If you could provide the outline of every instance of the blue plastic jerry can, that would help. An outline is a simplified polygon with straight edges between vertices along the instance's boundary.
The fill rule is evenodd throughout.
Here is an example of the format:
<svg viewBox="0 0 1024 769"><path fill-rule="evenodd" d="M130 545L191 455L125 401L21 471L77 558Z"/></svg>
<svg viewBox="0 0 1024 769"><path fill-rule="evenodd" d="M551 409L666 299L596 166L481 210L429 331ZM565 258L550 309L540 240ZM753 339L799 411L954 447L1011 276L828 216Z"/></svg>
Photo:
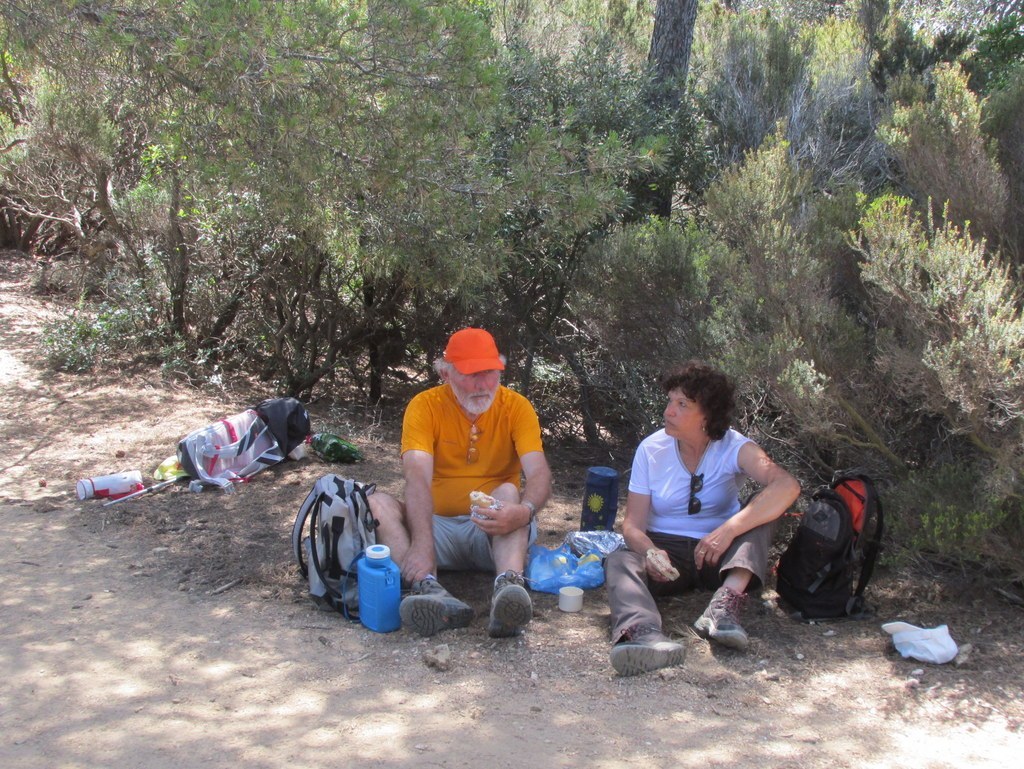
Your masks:
<svg viewBox="0 0 1024 769"><path fill-rule="evenodd" d="M367 547L357 565L357 571L359 595L359 617L362 624L370 630L382 633L398 630L401 625L399 609L401 598L400 569L390 557L390 547L378 544Z"/></svg>

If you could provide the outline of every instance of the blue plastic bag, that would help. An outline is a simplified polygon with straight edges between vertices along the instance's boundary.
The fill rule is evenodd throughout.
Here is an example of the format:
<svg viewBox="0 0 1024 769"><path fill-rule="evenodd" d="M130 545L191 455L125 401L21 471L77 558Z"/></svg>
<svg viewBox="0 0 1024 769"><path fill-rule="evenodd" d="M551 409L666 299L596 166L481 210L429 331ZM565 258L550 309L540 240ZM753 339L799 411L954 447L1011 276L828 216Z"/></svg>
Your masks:
<svg viewBox="0 0 1024 769"><path fill-rule="evenodd" d="M575 556L566 543L557 548L551 549L538 545L532 545L529 549L525 578L530 590L557 594L561 587L572 586L588 589L599 587L604 584L604 573L600 551L592 550L579 557Z"/></svg>

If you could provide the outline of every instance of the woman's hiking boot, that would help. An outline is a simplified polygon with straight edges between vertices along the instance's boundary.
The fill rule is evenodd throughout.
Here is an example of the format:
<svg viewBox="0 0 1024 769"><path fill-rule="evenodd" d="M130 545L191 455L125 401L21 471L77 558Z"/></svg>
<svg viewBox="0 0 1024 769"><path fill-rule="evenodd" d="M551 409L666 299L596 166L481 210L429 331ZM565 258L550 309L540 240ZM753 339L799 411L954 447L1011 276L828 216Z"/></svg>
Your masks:
<svg viewBox="0 0 1024 769"><path fill-rule="evenodd" d="M723 585L713 595L707 608L693 625L702 637L710 639L724 646L742 651L748 647L748 637L739 620L741 606L745 599L745 595Z"/></svg>
<svg viewBox="0 0 1024 769"><path fill-rule="evenodd" d="M610 655L612 666L620 676L632 676L672 666L682 665L685 659L685 647L681 644L671 640L663 634L660 628L652 625L640 625L628 629L612 648Z"/></svg>

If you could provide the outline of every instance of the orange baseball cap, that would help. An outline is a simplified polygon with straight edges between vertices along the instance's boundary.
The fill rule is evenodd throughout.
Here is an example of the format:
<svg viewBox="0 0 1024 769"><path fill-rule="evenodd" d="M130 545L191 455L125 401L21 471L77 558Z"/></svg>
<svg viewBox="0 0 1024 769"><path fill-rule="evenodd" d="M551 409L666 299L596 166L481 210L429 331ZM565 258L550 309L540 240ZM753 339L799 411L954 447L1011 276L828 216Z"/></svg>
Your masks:
<svg viewBox="0 0 1024 769"><path fill-rule="evenodd" d="M449 340L443 358L454 366L461 374L468 375L489 370L504 370L505 366L500 356L494 339L490 333L481 328L466 328L454 333Z"/></svg>

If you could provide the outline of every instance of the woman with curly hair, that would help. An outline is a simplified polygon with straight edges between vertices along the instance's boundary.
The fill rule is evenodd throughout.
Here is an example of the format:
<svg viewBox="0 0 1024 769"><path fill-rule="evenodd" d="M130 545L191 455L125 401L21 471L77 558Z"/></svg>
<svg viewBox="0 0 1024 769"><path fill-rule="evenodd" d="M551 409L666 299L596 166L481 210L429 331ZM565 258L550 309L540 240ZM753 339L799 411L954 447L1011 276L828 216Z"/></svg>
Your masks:
<svg viewBox="0 0 1024 769"><path fill-rule="evenodd" d="M612 630L611 664L620 675L633 675L683 663L686 648L665 636L655 598L699 587L715 591L706 610L694 623L700 635L728 647L744 650L749 640L739 620L740 608L747 591L764 584L774 523L793 504L800 492L798 481L775 464L758 445L730 427L735 404L733 384L722 371L692 360L664 376L662 386L667 398L663 428L642 440L634 456L622 533L629 548L609 554L605 566ZM742 505L738 490L746 477L758 483L761 490Z"/></svg>

